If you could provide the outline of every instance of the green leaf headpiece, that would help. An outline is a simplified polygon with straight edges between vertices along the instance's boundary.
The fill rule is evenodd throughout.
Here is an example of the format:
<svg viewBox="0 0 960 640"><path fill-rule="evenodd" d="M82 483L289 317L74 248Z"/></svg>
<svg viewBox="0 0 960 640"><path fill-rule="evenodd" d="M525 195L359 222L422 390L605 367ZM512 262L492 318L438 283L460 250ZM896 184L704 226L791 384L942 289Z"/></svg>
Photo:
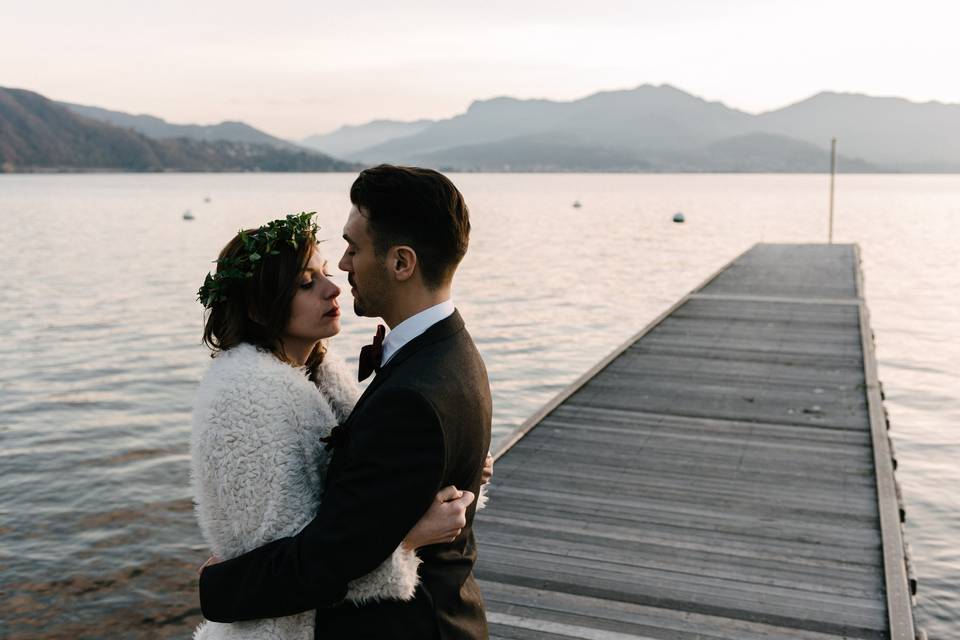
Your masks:
<svg viewBox="0 0 960 640"><path fill-rule="evenodd" d="M244 247L237 256L219 259L214 261L218 265L215 273L208 273L203 284L198 292L198 299L206 308L210 308L217 302L226 300L232 283L244 280L253 276L255 266L267 256L279 254L278 246L288 244L297 249L301 241L316 241L316 234L319 228L312 219L316 212L302 212L269 222L251 233L241 230L238 235Z"/></svg>

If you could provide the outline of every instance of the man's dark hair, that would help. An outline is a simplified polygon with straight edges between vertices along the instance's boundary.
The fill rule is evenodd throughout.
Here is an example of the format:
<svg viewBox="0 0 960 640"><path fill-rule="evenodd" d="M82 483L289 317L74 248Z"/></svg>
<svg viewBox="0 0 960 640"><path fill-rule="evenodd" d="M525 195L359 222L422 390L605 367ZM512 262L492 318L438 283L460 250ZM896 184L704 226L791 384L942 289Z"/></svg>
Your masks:
<svg viewBox="0 0 960 640"><path fill-rule="evenodd" d="M470 230L469 213L462 195L449 179L440 173L429 169L388 165L380 165L362 171L353 183L350 193L351 202L360 209L367 219L376 255L382 258L391 246L408 245L415 250L424 283L431 288L437 288L450 278L467 251Z"/></svg>

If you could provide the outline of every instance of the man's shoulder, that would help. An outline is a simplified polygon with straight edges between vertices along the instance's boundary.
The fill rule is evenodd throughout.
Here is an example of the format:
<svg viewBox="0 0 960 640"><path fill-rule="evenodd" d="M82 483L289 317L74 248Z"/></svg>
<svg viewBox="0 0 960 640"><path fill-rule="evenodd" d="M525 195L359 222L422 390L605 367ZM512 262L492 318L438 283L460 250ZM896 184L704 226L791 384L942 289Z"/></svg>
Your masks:
<svg viewBox="0 0 960 640"><path fill-rule="evenodd" d="M371 409L377 409L405 394L415 394L439 412L460 402L466 396L489 397L489 389L486 370L481 357L469 333L458 316L440 322L446 324L430 335L422 336L422 340L405 346L388 365L389 370L378 374L382 379L373 383L376 387L364 394L356 410L357 417Z"/></svg>
<svg viewBox="0 0 960 640"><path fill-rule="evenodd" d="M416 387L420 383L434 383L439 380L446 380L452 375L464 375L473 369L476 364L482 365L482 359L467 329L462 327L456 331L421 346L404 357L402 361L398 362L388 381L394 384Z"/></svg>
<svg viewBox="0 0 960 640"><path fill-rule="evenodd" d="M485 398L490 395L487 372L479 352L467 332L463 330L444 339L425 346L399 363L377 390L377 396L403 392L419 394L441 414L448 415L456 412L456 408L477 398Z"/></svg>

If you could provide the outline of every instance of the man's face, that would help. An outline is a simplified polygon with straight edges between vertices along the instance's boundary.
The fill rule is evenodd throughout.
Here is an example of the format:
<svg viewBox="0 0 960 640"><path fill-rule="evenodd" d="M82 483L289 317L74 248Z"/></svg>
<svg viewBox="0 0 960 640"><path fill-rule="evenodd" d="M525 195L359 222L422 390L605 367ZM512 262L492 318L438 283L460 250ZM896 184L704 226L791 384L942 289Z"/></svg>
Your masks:
<svg viewBox="0 0 960 640"><path fill-rule="evenodd" d="M371 317L382 317L389 304L389 283L385 266L375 255L374 244L367 220L357 206L352 206L342 233L347 243L346 251L338 263L338 267L347 273L354 301L354 310L357 315Z"/></svg>

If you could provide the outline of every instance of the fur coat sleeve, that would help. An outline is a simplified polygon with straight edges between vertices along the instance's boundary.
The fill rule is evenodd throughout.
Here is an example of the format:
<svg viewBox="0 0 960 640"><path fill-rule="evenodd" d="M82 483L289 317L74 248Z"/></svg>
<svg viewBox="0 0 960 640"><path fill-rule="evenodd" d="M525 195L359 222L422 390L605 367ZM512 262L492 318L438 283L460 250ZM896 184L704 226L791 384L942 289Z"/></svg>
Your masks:
<svg viewBox="0 0 960 640"><path fill-rule="evenodd" d="M317 386L321 393L328 401L339 423L344 422L351 413L360 393L356 370L349 368L339 352L327 343L327 352L318 369L317 377Z"/></svg>
<svg viewBox="0 0 960 640"><path fill-rule="evenodd" d="M329 455L319 440L343 419L357 397L356 388L334 362L321 364L316 388L301 371L250 345L241 345L216 356L200 386L194 410L191 443L191 480L199 526L214 555L229 559L271 541L297 533L313 518L322 494ZM419 558L401 547L377 569L351 583L347 598L358 603L382 599L411 599L416 587ZM301 637L301 631L312 637L313 614L309 612L296 616L228 625L209 623L197 631L200 638Z"/></svg>

